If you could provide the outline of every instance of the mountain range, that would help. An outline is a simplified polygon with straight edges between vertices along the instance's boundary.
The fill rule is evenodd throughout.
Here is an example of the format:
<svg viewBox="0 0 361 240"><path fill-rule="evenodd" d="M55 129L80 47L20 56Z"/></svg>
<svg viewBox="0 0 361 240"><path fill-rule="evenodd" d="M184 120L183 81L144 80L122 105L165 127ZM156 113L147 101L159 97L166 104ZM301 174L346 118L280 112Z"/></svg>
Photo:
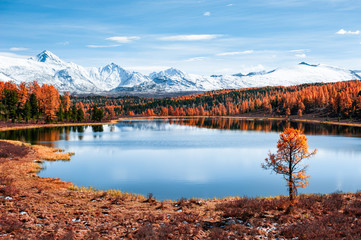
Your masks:
<svg viewBox="0 0 361 240"><path fill-rule="evenodd" d="M94 67L84 67L71 62L66 62L61 59L50 51L43 51L36 56L26 59L4 56L0 56L0 81L14 81L15 83L36 81L40 84L52 84L62 92L67 91L74 93L91 93L125 91L127 92L156 93L197 92L224 89L230 89L269 86L287 86L306 83L325 82L333 82L357 79L360 80L361 71L356 71L320 64L314 65L303 62L291 67L285 68L280 67L271 71L267 71L253 72L246 74L239 73L231 75L217 75L205 76L193 74L188 74L177 69L172 68L159 72L154 72L148 75L144 75L138 72L128 71L113 63L98 68Z"/></svg>

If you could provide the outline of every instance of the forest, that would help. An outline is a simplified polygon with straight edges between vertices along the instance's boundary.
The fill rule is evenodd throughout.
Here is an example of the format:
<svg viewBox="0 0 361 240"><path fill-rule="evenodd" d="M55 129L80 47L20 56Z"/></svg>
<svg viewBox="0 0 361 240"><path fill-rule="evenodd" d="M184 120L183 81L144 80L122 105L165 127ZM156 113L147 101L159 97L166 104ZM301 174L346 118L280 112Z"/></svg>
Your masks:
<svg viewBox="0 0 361 240"><path fill-rule="evenodd" d="M150 98L131 96L117 97L95 96L78 97L72 96L66 91L62 96L54 86L45 84L41 86L36 82L16 84L11 82L0 82L0 120L16 122L34 122L38 123L67 122L82 122L87 121L100 122L104 119L113 119L124 116L232 116L244 114L257 114L263 116L283 117L296 116L301 117L305 114L314 114L323 118L330 118L357 120L361 120L361 80L330 83L305 84L287 87L268 87L224 90L212 91L198 94L167 98Z"/></svg>
<svg viewBox="0 0 361 240"><path fill-rule="evenodd" d="M317 114L324 118L331 117L341 119L361 119L361 80L350 81L322 84L322 83L297 85L288 87L270 87L239 89L213 91L192 95L188 95L179 97L156 99L158 98L147 98L130 96L122 97L102 97L98 96L86 97L73 97L72 101L78 103L82 103L87 112L95 106L103 110L107 118L112 118L116 116L211 116L229 116L250 113L259 113L269 116L280 116L287 117L293 115L301 117L305 114Z"/></svg>
<svg viewBox="0 0 361 240"><path fill-rule="evenodd" d="M54 86L45 84L41 86L35 81L31 83L22 83L18 85L12 82L0 82L0 120L16 122L24 122L28 123L30 121L38 123L67 122L82 122L88 120L97 121L101 121L103 117L103 111L95 106L87 112L84 112L84 108L82 103L73 104L67 91L62 97Z"/></svg>

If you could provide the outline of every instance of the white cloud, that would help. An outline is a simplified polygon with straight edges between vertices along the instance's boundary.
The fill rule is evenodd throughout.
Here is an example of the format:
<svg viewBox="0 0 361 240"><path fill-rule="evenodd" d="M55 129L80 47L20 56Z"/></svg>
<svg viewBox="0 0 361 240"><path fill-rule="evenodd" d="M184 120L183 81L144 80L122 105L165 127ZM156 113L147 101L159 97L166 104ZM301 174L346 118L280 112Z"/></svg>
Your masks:
<svg viewBox="0 0 361 240"><path fill-rule="evenodd" d="M28 48L20 47L13 47L8 50L13 51L23 51L28 50Z"/></svg>
<svg viewBox="0 0 361 240"><path fill-rule="evenodd" d="M221 36L223 35L211 34L196 34L194 35L178 35L163 37L159 38L159 40L168 41L191 41L208 40L214 39Z"/></svg>
<svg viewBox="0 0 361 240"><path fill-rule="evenodd" d="M287 52L294 53L300 53L309 52L312 50L308 49L294 49L296 50L291 50Z"/></svg>
<svg viewBox="0 0 361 240"><path fill-rule="evenodd" d="M295 57L300 58L307 58L307 55L303 53L301 54L296 54Z"/></svg>
<svg viewBox="0 0 361 240"><path fill-rule="evenodd" d="M57 44L66 46L67 45L71 44L70 43L69 41L66 41L62 42L58 42Z"/></svg>
<svg viewBox="0 0 361 240"><path fill-rule="evenodd" d="M204 11L203 16L210 16L212 14L208 11L206 12L205 13Z"/></svg>
<svg viewBox="0 0 361 240"><path fill-rule="evenodd" d="M250 54L254 52L253 50L245 50L247 51L232 52L226 52L215 54L218 56L228 56L241 55Z"/></svg>
<svg viewBox="0 0 361 240"><path fill-rule="evenodd" d="M104 48L117 47L121 45L87 45L88 48Z"/></svg>
<svg viewBox="0 0 361 240"><path fill-rule="evenodd" d="M232 68L231 68L223 67L225 68L216 69L215 73L216 72L218 74L234 74L235 72L236 71Z"/></svg>
<svg viewBox="0 0 361 240"><path fill-rule="evenodd" d="M201 61L206 59L206 57L192 57L194 58L190 58L184 61L190 62L197 61Z"/></svg>
<svg viewBox="0 0 361 240"><path fill-rule="evenodd" d="M230 7L234 5L232 4L229 4L225 6Z"/></svg>
<svg viewBox="0 0 361 240"><path fill-rule="evenodd" d="M128 70L145 73L150 73L156 71L162 71L171 67L169 66L163 66L157 65L155 66L125 66L124 68Z"/></svg>
<svg viewBox="0 0 361 240"><path fill-rule="evenodd" d="M0 52L0 56L7 57L16 58L23 59L27 59L33 56L21 55L19 55L15 53L9 52Z"/></svg>
<svg viewBox="0 0 361 240"><path fill-rule="evenodd" d="M233 74L238 73L247 74L252 72L269 71L270 69L261 64L257 64L259 65L240 65L235 66L232 68L221 68L216 70L216 73L219 74Z"/></svg>
<svg viewBox="0 0 361 240"><path fill-rule="evenodd" d="M108 40L115 41L119 43L129 43L133 41L134 40L138 40L141 38L138 36L113 36L115 37L110 37L105 39Z"/></svg>
<svg viewBox="0 0 361 240"><path fill-rule="evenodd" d="M347 31L343 29L341 29L337 32L336 33L336 34L343 35L359 35L360 33L360 31L359 30L353 31L349 31L351 30Z"/></svg>
<svg viewBox="0 0 361 240"><path fill-rule="evenodd" d="M121 44L100 45L87 45L87 47L92 48L106 48L117 47L124 43L129 43L135 40L139 40L141 38L137 36L113 36L115 37L110 37L105 39L108 40L114 41Z"/></svg>
<svg viewBox="0 0 361 240"><path fill-rule="evenodd" d="M265 66L261 65L263 64L257 64L259 65L249 66L242 66L241 68L241 72L248 73L246 74L253 72L268 71Z"/></svg>

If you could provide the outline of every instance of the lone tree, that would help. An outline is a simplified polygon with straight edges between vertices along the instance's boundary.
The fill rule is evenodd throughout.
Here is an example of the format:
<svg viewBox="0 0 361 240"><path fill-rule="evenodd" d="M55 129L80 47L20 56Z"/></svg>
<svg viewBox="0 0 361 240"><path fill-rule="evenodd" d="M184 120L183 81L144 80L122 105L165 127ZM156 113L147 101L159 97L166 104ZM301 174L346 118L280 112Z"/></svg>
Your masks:
<svg viewBox="0 0 361 240"><path fill-rule="evenodd" d="M307 186L309 181L308 182L309 175L306 175L306 169L308 165L301 165L302 160L310 157L316 154L317 150L316 148L311 154L308 150L307 137L299 130L291 128L287 128L285 131L280 134L280 138L277 145L277 154L273 154L269 151L269 156L261 166L265 169L270 169L278 174L282 174L287 183L288 188L289 192L289 197L290 205L288 210L291 210L294 203L295 196L297 193L297 188L299 187L303 188Z"/></svg>

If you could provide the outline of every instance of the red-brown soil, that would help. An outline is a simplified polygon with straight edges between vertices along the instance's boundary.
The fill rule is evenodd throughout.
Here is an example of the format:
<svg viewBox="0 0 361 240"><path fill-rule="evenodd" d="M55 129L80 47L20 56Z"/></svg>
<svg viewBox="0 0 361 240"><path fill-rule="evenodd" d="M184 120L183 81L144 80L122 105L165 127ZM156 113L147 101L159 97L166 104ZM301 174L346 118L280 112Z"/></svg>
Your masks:
<svg viewBox="0 0 361 240"><path fill-rule="evenodd" d="M39 163L45 159L69 159L70 155L51 148L34 146L12 141L0 141L0 239L267 239L361 239L361 193L337 193L329 195L300 195L294 211L290 214L286 214L287 202L287 197L261 198L233 198L206 200L195 199L174 201L158 201L138 195L122 193L118 191L95 191L91 189L77 188L71 183L62 182L58 179L40 178L36 174L40 167Z"/></svg>

